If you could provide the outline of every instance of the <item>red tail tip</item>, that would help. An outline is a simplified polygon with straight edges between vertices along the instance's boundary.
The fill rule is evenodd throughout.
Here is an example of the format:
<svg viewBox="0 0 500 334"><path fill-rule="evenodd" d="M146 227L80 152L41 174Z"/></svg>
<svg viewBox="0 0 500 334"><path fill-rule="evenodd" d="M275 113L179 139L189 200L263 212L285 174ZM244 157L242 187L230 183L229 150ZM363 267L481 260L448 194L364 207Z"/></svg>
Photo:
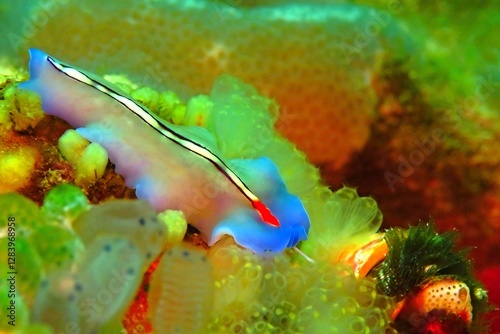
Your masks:
<svg viewBox="0 0 500 334"><path fill-rule="evenodd" d="M263 203L259 201L254 201L253 204L254 208L259 212L263 220L267 223L271 225L276 227L280 227L280 223L279 221Z"/></svg>

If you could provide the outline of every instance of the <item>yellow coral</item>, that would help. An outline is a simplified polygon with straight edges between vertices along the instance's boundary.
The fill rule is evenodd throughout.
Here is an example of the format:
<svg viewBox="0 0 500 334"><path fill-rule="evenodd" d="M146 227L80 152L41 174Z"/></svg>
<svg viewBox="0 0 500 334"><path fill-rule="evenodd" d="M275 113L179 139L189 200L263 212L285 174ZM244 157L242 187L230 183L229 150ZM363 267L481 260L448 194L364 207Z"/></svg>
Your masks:
<svg viewBox="0 0 500 334"><path fill-rule="evenodd" d="M31 175L35 170L35 163L37 155L37 151L30 147L23 147L17 150L0 151L0 193L5 193L18 190L27 184Z"/></svg>
<svg viewBox="0 0 500 334"><path fill-rule="evenodd" d="M0 101L0 125L1 125L3 129L9 129L12 125L12 121L10 115L10 103L7 102L9 101L1 100Z"/></svg>
<svg viewBox="0 0 500 334"><path fill-rule="evenodd" d="M80 160L79 161L76 166L75 179L75 183L79 185L85 185L90 184L94 182L103 176L106 166L108 162L108 156L106 150L102 146L97 143L90 143L84 150Z"/></svg>
<svg viewBox="0 0 500 334"><path fill-rule="evenodd" d="M158 214L158 219L166 225L168 233L166 233L165 238L166 239L165 244L168 249L175 245L181 242L186 234L187 228L187 223L183 213L181 211L167 210Z"/></svg>
<svg viewBox="0 0 500 334"><path fill-rule="evenodd" d="M29 91L17 89L19 88L12 86L5 91L5 101L11 106L9 107L15 130L22 131L35 127L44 116L44 114L41 108L41 100L38 94Z"/></svg>
<svg viewBox="0 0 500 334"><path fill-rule="evenodd" d="M208 120L214 105L212 101L208 96L204 95L197 95L188 101L185 118L182 123L186 125L191 125L202 126L207 128L209 127Z"/></svg>

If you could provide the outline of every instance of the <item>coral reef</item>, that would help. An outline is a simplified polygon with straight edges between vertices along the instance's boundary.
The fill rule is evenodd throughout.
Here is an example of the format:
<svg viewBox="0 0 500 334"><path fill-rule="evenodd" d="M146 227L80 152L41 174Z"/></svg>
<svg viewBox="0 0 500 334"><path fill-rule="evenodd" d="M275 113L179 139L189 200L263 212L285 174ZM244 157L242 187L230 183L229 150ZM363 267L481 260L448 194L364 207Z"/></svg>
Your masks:
<svg viewBox="0 0 500 334"><path fill-rule="evenodd" d="M79 2L55 0L47 4L27 0L3 5L1 32L10 43L2 52L24 65L27 47L37 46L95 72L128 73L138 83L155 88L171 87L185 99L195 94L206 93L218 75L228 73L241 77L278 102L282 108L277 127L308 154L334 188L344 184L356 185L361 193L374 195L385 213L385 227L408 224L431 214L441 230L460 228L464 236L459 241L462 245L475 244L492 235L500 235L496 224L499 201L497 168L500 158L496 143L498 139L498 72L495 66L499 58L497 37L489 33L498 21L495 1L483 1L480 6L462 0L456 7L411 0L389 2L373 0L351 1L365 6L339 4L334 0L296 1L269 0L213 1L129 1L104 7L96 1ZM493 241L472 251L479 268L490 264L489 254L495 254L500 243ZM67 172L67 167L53 170L54 179ZM438 141L433 143L433 132L437 129L444 130ZM483 221L480 229L468 228L476 221ZM259 146L266 145L265 134L259 137ZM115 52L122 49L126 39L128 52ZM387 180L386 173L392 173L392 179ZM190 105L204 104L203 99ZM195 115L190 124L198 122ZM400 207L407 207L402 215Z"/></svg>
<svg viewBox="0 0 500 334"><path fill-rule="evenodd" d="M482 2L483 8L461 1L455 6L410 0L391 8L386 1L352 1L373 7L338 5L336 0L293 1L281 0L205 1L126 1L119 4L54 0L49 2L19 1L0 5L0 33L11 43L0 51L0 66L0 150L0 247L7 247L7 217L16 217L18 253L17 330L22 333L50 333L64 324L53 319L60 315L83 331L119 332L124 327L129 333L152 332L157 304L148 305L150 284L158 265L168 266L159 249L180 253L182 240L197 246L188 254L204 254L214 274L215 293L206 332L375 332L394 331L390 321L402 332L485 332L479 317L487 301L485 289L476 281L464 252L456 252L452 245L479 245L471 251L493 301L498 302L497 275L499 185L497 168L500 158L498 151L498 36L490 33L498 22L495 1ZM111 73L107 78L164 119L176 125L200 125L212 133L224 154L232 158L270 157L278 167L288 189L301 197L312 221L309 240L298 247L317 262L312 265L291 250L273 259L264 259L236 246L230 237L209 248L179 212L168 211L156 215L159 225L168 225L167 237L158 248L133 235L139 230L125 219L123 233L115 234L104 226L92 225L92 212L112 199L136 197L99 150L82 155L83 143L63 120L43 115L37 96L17 89L17 83L26 80L26 72L10 65L25 66L26 48L35 46L98 73ZM136 272L124 290L109 302L108 312L91 313L102 308L106 292L93 296L86 290L108 284L91 276L95 271L112 278L111 271L126 263ZM457 228L462 237L458 240L421 227L376 234L382 223L381 210L384 214L383 227L407 225L432 215L439 231ZM451 290L450 297L461 300L461 308L449 304L446 296L435 303L432 291L436 286ZM275 127L304 150L320 170L306 163L305 155L274 131ZM74 303L101 297L79 318ZM347 187L333 193L319 181L320 172L335 190L343 184L358 186L357 190ZM118 225L119 208L105 217ZM427 251L412 253L425 238ZM2 285L0 307L8 306ZM6 273L7 258L1 258L0 271ZM75 221L83 223L78 233L72 228ZM90 162L95 153L101 161L96 166ZM77 183L81 189L68 185L56 186L62 183ZM117 52L127 40L127 52ZM0 332L12 329L1 322Z"/></svg>
<svg viewBox="0 0 500 334"><path fill-rule="evenodd" d="M228 155L236 153L232 135L241 145L251 145L252 133L262 130L273 137L267 144L242 153L247 157L264 154L275 160L287 186L301 196L312 223L309 239L299 247L317 262L313 265L291 251L270 259L263 258L235 245L231 238L225 238L205 252L203 243L198 243L198 250L178 247L186 231L186 220L177 212L167 211L158 215L142 201L108 201L91 207L82 191L90 192L106 175L81 189L64 184L52 189L46 196L41 209L21 196L10 194L2 195L6 213L26 222L26 232L30 237L49 233L53 241L39 238L27 243L27 253L39 274L29 279L23 278L21 294L28 304L33 323L25 323L27 329L39 322L49 324L56 330L79 328L85 331L119 328L122 317L126 314L125 326L128 331L155 331L155 326L163 328L168 317L179 320L179 330L192 331L183 318L171 313L194 307L190 302L196 300L211 312L196 311L192 317L201 320L188 324L197 327L199 331L237 333L246 328L254 331L319 333L344 331L353 332L393 332L390 316L395 307L395 298L380 293L372 276L364 277L377 262L369 262L362 275L355 274L346 253L371 243L382 222L382 215L373 198L359 196L354 189L345 187L334 193L320 183L317 170L308 164L303 154L273 130L275 116L270 100L260 97L253 88L229 76L223 76L215 82L211 95L191 98L186 107L173 95L121 84L132 92L139 91L143 103L151 106L153 112L188 123L195 119L215 135L222 150ZM190 261L185 259L185 253L191 258L206 259L206 270L213 273L193 282L189 276L179 277L171 273L177 267L188 268ZM128 267L125 273L128 283L118 295L110 297L96 287L109 285L105 277L112 279L125 263ZM164 311L175 302L169 293L162 298L162 292L180 284L199 291L177 308ZM433 244L449 249L454 242L445 235ZM96 311L108 296L109 311L97 316ZM218 100L222 91L232 96L229 107ZM222 127L223 115L233 120L235 125L227 128ZM164 255L146 270L166 247L171 249L170 256ZM388 242L389 252L393 257L402 252ZM18 202L27 202L23 205L33 211L25 217ZM410 283L403 296L425 280ZM382 277L378 279L392 288L397 286ZM467 271L468 263L461 262L456 267ZM129 309L130 302L138 289L140 294ZM473 291L473 279L465 283ZM80 307L87 311L81 316L77 316ZM401 235L396 244L400 245L406 238ZM101 295L89 294L88 290L96 290ZM206 290L212 282L216 291ZM103 274L97 277L90 274L97 271ZM167 233L163 236L165 224L169 226ZM176 270L180 273L189 275L189 271ZM238 127L239 122L244 122L245 127ZM61 140L53 140L56 147ZM391 268L390 260L385 267ZM97 299L97 304L88 304Z"/></svg>

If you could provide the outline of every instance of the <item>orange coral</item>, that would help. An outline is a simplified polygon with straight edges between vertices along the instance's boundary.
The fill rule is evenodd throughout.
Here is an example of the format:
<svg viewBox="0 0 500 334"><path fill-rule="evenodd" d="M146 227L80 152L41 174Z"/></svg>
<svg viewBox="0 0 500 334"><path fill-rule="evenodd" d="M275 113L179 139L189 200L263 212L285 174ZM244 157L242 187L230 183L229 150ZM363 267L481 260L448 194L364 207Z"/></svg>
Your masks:
<svg viewBox="0 0 500 334"><path fill-rule="evenodd" d="M368 35L367 23L372 22L380 32L388 23L377 23L373 11L359 7L326 5L319 9L308 4L287 5L270 7L233 7L208 1L141 2L128 0L104 6L101 1L71 2L52 8L50 20L39 27L21 48L23 58L27 55L24 46L37 47L49 53L97 73L119 71L132 75L137 82L152 86L172 89L186 97L196 93L207 92L216 77L224 73L229 73L251 83L261 92L277 100L282 109L278 129L307 153L312 161L327 168L338 169L348 161L353 153L362 148L369 137L375 101L370 82L377 58L382 49L379 43L379 34ZM38 15L47 10L41 5Z"/></svg>

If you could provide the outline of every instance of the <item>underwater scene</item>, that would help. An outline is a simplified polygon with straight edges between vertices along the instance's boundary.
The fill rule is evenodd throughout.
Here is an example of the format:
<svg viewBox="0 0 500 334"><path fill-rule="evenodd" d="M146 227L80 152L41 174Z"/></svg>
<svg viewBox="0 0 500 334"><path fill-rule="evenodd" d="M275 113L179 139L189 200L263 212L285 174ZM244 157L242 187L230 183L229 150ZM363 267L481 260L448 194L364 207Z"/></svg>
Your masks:
<svg viewBox="0 0 500 334"><path fill-rule="evenodd" d="M500 2L496 0L472 1L377 0L84 0L0 0L0 334L101 334L108 333L243 334L500 333Z"/></svg>

